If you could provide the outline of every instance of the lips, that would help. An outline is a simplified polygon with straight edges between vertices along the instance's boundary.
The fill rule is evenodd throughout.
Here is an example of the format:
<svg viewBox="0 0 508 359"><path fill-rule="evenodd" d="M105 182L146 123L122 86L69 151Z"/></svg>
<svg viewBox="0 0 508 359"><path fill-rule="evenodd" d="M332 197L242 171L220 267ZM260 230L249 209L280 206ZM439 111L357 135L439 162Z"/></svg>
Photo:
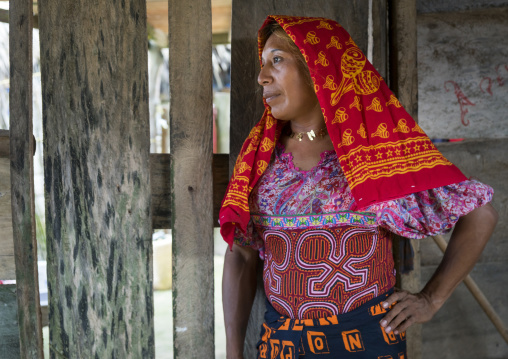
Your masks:
<svg viewBox="0 0 508 359"><path fill-rule="evenodd" d="M274 99L280 95L278 92L264 92L263 95L263 97L267 103L269 103L274 100Z"/></svg>

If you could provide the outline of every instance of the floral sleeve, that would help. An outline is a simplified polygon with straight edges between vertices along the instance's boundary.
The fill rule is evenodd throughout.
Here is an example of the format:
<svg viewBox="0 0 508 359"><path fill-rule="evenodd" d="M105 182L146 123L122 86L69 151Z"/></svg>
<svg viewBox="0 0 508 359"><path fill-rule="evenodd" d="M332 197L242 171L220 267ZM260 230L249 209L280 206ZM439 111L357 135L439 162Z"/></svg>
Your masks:
<svg viewBox="0 0 508 359"><path fill-rule="evenodd" d="M493 189L489 186L475 180L468 180L462 182L449 185L411 194L399 199L379 203L368 207L366 211L377 213L377 220L380 226L396 234L409 238L422 238L437 234L445 233L454 227L459 218L475 209L484 205L492 200Z"/></svg>
<svg viewBox="0 0 508 359"><path fill-rule="evenodd" d="M240 229L236 228L235 230L234 243L240 246L249 247L259 251L259 255L261 259L264 259L264 245L263 241L256 230L251 218L248 223L246 232L242 233Z"/></svg>

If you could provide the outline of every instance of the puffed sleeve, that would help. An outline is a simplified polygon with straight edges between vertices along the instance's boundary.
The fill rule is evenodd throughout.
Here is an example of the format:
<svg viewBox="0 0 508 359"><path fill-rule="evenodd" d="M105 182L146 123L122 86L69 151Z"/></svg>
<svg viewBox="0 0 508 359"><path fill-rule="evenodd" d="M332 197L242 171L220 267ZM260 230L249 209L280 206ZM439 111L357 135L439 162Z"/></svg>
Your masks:
<svg viewBox="0 0 508 359"><path fill-rule="evenodd" d="M249 247L253 249L258 250L260 258L264 260L264 243L255 228L253 224L252 219L250 219L247 226L246 232L242 233L238 226L235 230L234 243L240 246Z"/></svg>
<svg viewBox="0 0 508 359"><path fill-rule="evenodd" d="M380 226L398 235L409 238L422 238L433 235L445 233L452 229L460 217L486 204L492 200L493 188L476 180L467 180L462 182L411 194L399 199L379 203L369 206L366 210L377 214L377 221Z"/></svg>

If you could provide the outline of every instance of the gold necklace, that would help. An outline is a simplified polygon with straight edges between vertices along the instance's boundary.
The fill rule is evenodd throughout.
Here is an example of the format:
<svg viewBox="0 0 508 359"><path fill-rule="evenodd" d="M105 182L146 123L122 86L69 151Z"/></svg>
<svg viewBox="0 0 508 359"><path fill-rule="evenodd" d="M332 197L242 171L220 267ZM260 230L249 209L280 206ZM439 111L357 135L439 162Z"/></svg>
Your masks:
<svg viewBox="0 0 508 359"><path fill-rule="evenodd" d="M288 134L290 138L296 138L300 141L302 141L303 136L306 134L310 141L313 141L316 137L318 134L322 139L327 134L327 130L326 127L324 127L318 130L317 131L317 135L313 130L306 132L293 132L289 127L288 129L289 134Z"/></svg>

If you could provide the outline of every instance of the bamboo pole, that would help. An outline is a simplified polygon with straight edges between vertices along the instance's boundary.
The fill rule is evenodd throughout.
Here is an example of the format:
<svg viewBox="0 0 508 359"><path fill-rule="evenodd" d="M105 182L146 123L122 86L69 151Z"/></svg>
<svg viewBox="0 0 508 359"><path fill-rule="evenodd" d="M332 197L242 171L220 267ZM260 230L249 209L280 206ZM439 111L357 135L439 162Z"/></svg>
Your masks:
<svg viewBox="0 0 508 359"><path fill-rule="evenodd" d="M505 341L508 343L508 330L506 326L495 310L490 303L487 297L483 293L471 276L467 275L463 281L478 303L487 315L499 332ZM444 238L440 235L436 235L432 237L436 243L443 253L446 252L447 244Z"/></svg>

